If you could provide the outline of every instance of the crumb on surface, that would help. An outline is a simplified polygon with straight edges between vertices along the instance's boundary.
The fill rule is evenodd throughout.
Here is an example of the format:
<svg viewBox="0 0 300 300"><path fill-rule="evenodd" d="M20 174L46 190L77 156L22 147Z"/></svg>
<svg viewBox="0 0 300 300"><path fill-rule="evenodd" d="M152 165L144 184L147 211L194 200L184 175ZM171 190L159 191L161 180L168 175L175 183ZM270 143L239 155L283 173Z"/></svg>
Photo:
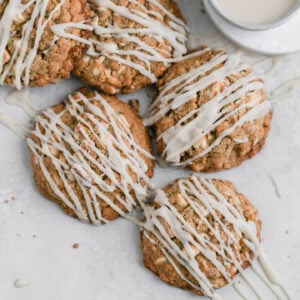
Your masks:
<svg viewBox="0 0 300 300"><path fill-rule="evenodd" d="M74 248L72 249L78 249L80 245L78 244L80 243L74 243L72 247Z"/></svg>

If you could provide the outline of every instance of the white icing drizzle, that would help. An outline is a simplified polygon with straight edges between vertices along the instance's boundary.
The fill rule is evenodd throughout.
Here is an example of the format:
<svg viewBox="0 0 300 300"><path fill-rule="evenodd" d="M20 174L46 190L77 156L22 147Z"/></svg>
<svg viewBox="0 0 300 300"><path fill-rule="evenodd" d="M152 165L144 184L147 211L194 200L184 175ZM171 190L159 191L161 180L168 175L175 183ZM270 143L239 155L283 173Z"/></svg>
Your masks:
<svg viewBox="0 0 300 300"><path fill-rule="evenodd" d="M33 104L29 97L30 93L30 91L27 87L26 89L18 90L17 89L12 91L5 99L8 104L17 106L21 108L27 113L29 117L33 118L39 110L38 107Z"/></svg>
<svg viewBox="0 0 300 300"><path fill-rule="evenodd" d="M169 165L168 162L159 156L156 157L156 162L159 166L161 169L165 169L168 168Z"/></svg>
<svg viewBox="0 0 300 300"><path fill-rule="evenodd" d="M14 284L16 288L22 288L26 286L27 284L28 286L28 281L25 279L17 279Z"/></svg>
<svg viewBox="0 0 300 300"><path fill-rule="evenodd" d="M134 49L128 50L121 50L116 43L101 42L91 38L88 43L93 43L87 53L92 56L103 56L135 69L140 73L150 79L152 83L157 81L152 71L150 67L150 62L163 62L166 66L187 52L185 45L187 28L183 21L178 18L171 13L157 0L147 0L146 2L153 4L165 15L170 19L167 25L163 24L164 17L159 13L152 10L149 11L145 6L133 0L126 0L131 4L138 5L141 10L134 9L130 9L124 6L115 4L113 0L90 0L90 4L97 8L100 12L106 9L110 9L116 14L135 22L141 26L140 28L118 28L113 25L100 26L96 21L92 24L95 34L102 37L112 37L116 39L122 38L128 42L135 44ZM156 48L151 46L146 43L138 36L140 34L147 35L160 43L165 39L170 45L174 59L164 57L162 49ZM135 63L130 60L130 55L135 57L142 63Z"/></svg>
<svg viewBox="0 0 300 300"><path fill-rule="evenodd" d="M266 57L255 63L250 66L254 69L261 77L262 75L265 80L272 76L274 76L275 72L280 68L289 68L293 64L299 64L299 56L292 54L294 55L289 55L274 57ZM272 104L286 100L293 96L300 88L300 77L297 77L280 84L275 88L271 90L269 99Z"/></svg>
<svg viewBox="0 0 300 300"><path fill-rule="evenodd" d="M80 220L97 224L108 221L103 217L98 198L104 201L119 214L123 216L126 214L112 201L119 201L129 213L136 204L135 197L146 197L149 180L146 174L148 168L147 164L141 156L143 153L146 157L153 158L150 154L136 144L124 117L116 113L106 100L97 92L93 98L88 98L79 92L75 95L79 100L70 95L65 109L75 118L76 122L82 124L78 129L84 140L85 147L78 144L78 134L61 121L61 114L55 114L51 109L47 109L42 115L36 118L36 125L32 134L40 139L41 146L32 139L28 137L27 142L39 166L52 189L54 194L76 213ZM57 174L63 183L66 193L62 193L61 189L53 179L45 165L44 161L46 157L50 158ZM72 189L71 181L75 181L82 191L87 210L83 208L78 197ZM123 196L116 196L116 199L112 199L105 193L112 193L118 189L122 191ZM66 161L64 162L54 155L59 151L64 155ZM91 163L101 172L99 176L90 165ZM94 144L85 127L88 128L95 140ZM101 109L90 101L98 101L101 105ZM129 169L135 174L136 180L130 176ZM95 144L105 148L106 153L100 150ZM109 178L110 182L106 183L105 178ZM91 155L89 149L96 155ZM69 144L69 151L65 144ZM131 189L135 195L130 194ZM57 138L51 138L54 134Z"/></svg>
<svg viewBox="0 0 300 300"><path fill-rule="evenodd" d="M0 49L0 83L4 84L6 77L14 73L15 77L13 83L19 90L24 86L28 86L30 78L30 70L36 56L39 44L46 27L57 11L60 9L64 2L64 0L59 1L59 2L46 19L46 11L49 0L31 0L24 4L23 5L21 0L16 0L14 1L9 1L4 11L0 21L0 38L1 42ZM33 5L33 8L30 19L23 24L21 37L14 42L14 52L12 53L8 63L6 65L4 60L6 55L7 55L6 48L11 38L11 28L14 22L19 18L21 18L23 13ZM33 30L35 30L35 37L33 45L29 45L30 40Z"/></svg>
<svg viewBox="0 0 300 300"><path fill-rule="evenodd" d="M265 116L271 109L270 103L266 101L259 103L261 99L260 90L264 88L264 84L252 73L241 78L220 92L209 101L198 108L193 110L183 117L173 126L157 137L158 140L163 139L166 147L162 155L168 161L174 165L179 166L186 166L190 164L195 160L204 156L216 146L220 144L223 138L231 134L237 127ZM249 68L247 65L240 62L239 56L220 53L204 64L172 80L162 87L156 100L152 103L143 123L147 125L152 125L167 113L180 107L187 103L201 91L216 83L221 82L227 76L238 73ZM205 137L219 125L230 117L247 108L246 113L230 127L225 130L208 146L200 153L192 158L180 163L181 154L188 150L198 141ZM241 97L246 94L250 100L246 103L240 105L232 111L230 111L230 104L241 102ZM213 71L208 76L203 76L207 72L218 66L221 62L225 65ZM198 56L209 50L205 49L193 54ZM201 76L203 77L195 82L192 82Z"/></svg>
<svg viewBox="0 0 300 300"><path fill-rule="evenodd" d="M276 71L280 68L288 67L294 64L299 64L299 55L295 55L295 53L291 54L282 56L277 56L265 57L255 63L251 66L256 72L257 73L265 78L267 78L273 75L274 75L275 70Z"/></svg>
<svg viewBox="0 0 300 300"><path fill-rule="evenodd" d="M83 30L92 31L93 27L82 22L74 23L75 22L70 22L68 23L55 24L51 26L52 33L53 32L57 37L62 37L71 39L86 45L90 46L92 45L91 41L66 31L75 28Z"/></svg>
<svg viewBox="0 0 300 300"><path fill-rule="evenodd" d="M294 54L292 55L288 55L276 57L267 57L263 59L252 65L252 68L258 73L265 79L267 79L275 75L276 72L278 72L279 68L289 68L292 64L296 65L299 64L299 56ZM300 77L297 77L280 84L272 90L270 92L269 98L271 103L275 104L284 100L288 100L290 97L294 96L297 91L300 90Z"/></svg>
<svg viewBox="0 0 300 300"><path fill-rule="evenodd" d="M211 238L199 233L169 201L167 197L163 191L158 189L156 193L155 201L159 206L158 210L151 207L144 207L146 219L144 226L144 235L152 242L158 245L165 256L175 269L179 276L195 289L200 291L206 296L212 299L221 299L221 297L215 293L213 285L205 274L201 270L195 257L200 253L218 269L228 283L234 283L225 267L226 263L232 265L241 273L242 278L258 299L263 299L258 289L253 283L242 267L242 260L239 252L233 252L234 245L238 245L241 238L249 249L248 255L246 254L247 260L252 264L250 257L251 251L262 269L254 268L258 276L274 295L279 299L291 299L288 293L285 289L272 270L266 259L257 237L257 232L256 225L251 221L246 220L241 210L237 208L226 200L224 196L219 192L211 180L193 176L189 179L180 179L178 182L181 197L193 210L203 224L209 228L215 238L218 242L219 246L214 245L210 240ZM193 277L197 283L197 285L184 276L177 265L184 267ZM248 299L235 283L234 288L244 299ZM215 224L211 225L207 219L209 213L214 219ZM174 235L182 245L180 248L173 238ZM232 224L233 232L227 228L227 224ZM232 200L239 206L239 198ZM155 241L147 232L148 230L156 239ZM280 292L275 287L279 288L283 291L284 297ZM217 258L222 257L223 263ZM219 234L221 229L224 234ZM171 237L169 232L173 232Z"/></svg>
<svg viewBox="0 0 300 300"><path fill-rule="evenodd" d="M259 61L255 63L251 66L253 69L254 70L262 76L266 77L265 78L271 75L278 66L282 64L282 61L280 57L266 57L268 58L264 58Z"/></svg>
<svg viewBox="0 0 300 300"><path fill-rule="evenodd" d="M39 45L46 28L48 24L60 9L66 0L60 0L50 13L48 17L46 17L46 12L49 0L30 0L26 3L22 5L22 0L15 0L13 1L9 1L0 20L0 38L1 42L0 47L0 84L4 84L7 77L14 74L13 84L18 90L29 85L31 67L36 57ZM82 22L75 23L69 22L70 23L56 24L51 26L51 29L55 36L50 46L51 47L56 43L58 39L62 37L71 39L81 43L92 45L87 40L80 37L67 31L72 28L75 28L83 30L92 30L92 27ZM30 18L22 26L21 38L14 40L14 51L9 55L6 49L8 44L14 33L11 33L11 28L14 22L19 19L22 19L22 14L32 6L33 8ZM29 41L34 31L35 38L31 46ZM43 52L47 53L50 47Z"/></svg>
<svg viewBox="0 0 300 300"><path fill-rule="evenodd" d="M290 97L294 95L294 93L300 89L300 77L293 79L282 84L278 86L278 87L271 91L271 101L272 103L276 103L289 98Z"/></svg>
<svg viewBox="0 0 300 300"><path fill-rule="evenodd" d="M0 113L0 123L9 129L22 139L25 139L30 130L21 122L17 120L13 117L9 115L4 113Z"/></svg>
<svg viewBox="0 0 300 300"><path fill-rule="evenodd" d="M245 295L243 290L239 287L239 285L235 282L236 283L232 283L234 284L232 285L234 289L239 295L243 300L247 300L247 296Z"/></svg>
<svg viewBox="0 0 300 300"><path fill-rule="evenodd" d="M243 137L239 138L233 138L233 141L240 144L246 143L250 142L249 141L248 137Z"/></svg>

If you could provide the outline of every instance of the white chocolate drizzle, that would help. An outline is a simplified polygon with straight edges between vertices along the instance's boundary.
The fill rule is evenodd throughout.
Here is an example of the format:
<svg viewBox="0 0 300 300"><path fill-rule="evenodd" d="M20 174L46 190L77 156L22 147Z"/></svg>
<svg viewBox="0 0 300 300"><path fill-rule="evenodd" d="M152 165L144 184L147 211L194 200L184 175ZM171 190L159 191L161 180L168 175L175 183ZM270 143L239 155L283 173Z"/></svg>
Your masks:
<svg viewBox="0 0 300 300"><path fill-rule="evenodd" d="M225 266L230 265L234 266L257 299L263 299L259 291L242 267L242 259L239 251L233 251L241 239L248 248L246 258L252 266L252 270L278 299L292 299L272 270L265 257L257 236L257 228L253 221L246 220L241 209L237 208L240 204L238 197L232 200L237 206L230 203L225 198L217 189L212 181L208 179L193 176L189 179L180 179L178 183L181 197L193 211L199 219L211 232L219 246L212 243L210 237L200 233L194 228L168 199L165 193L161 190L156 190L156 196L154 200L160 208L144 207L146 219L143 233L149 240L157 245L182 279L188 283L192 288L198 290L211 299L222 299L219 295L215 293L215 288L205 273L201 271L196 257L199 253L211 263L234 288L244 299L253 299L245 296L228 272ZM184 267L193 277L196 283L190 281L181 271L179 266ZM252 253L259 263L261 270L253 265L250 253ZM207 218L208 213L214 218L214 224L210 223ZM232 224L232 230L228 230L228 224Z"/></svg>
<svg viewBox="0 0 300 300"><path fill-rule="evenodd" d="M14 284L16 288L22 288L28 285L28 281L25 279L17 279Z"/></svg>
<svg viewBox="0 0 300 300"><path fill-rule="evenodd" d="M49 108L36 118L36 124L32 134L40 140L42 144L36 143L30 136L27 140L28 145L35 157L37 163L55 195L64 202L66 206L73 210L80 220L97 224L108 222L103 216L98 200L100 199L105 202L120 215L126 215L115 203L117 202L123 205L129 213L135 205L137 197L146 197L149 180L147 176L148 167L141 154L152 159L152 155L135 143L133 136L124 117L116 113L106 100L98 92L91 98L86 97L79 91L76 95L77 99L70 95L64 111L69 112L79 125L79 133L83 138L84 147L78 140L78 133L61 121L61 114L56 114ZM50 158L56 172L64 186L65 194L51 175L45 164L45 158ZM83 207L78 196L72 188L72 180L80 187L87 210ZM122 195L116 195L114 199L108 194L118 190L122 191ZM59 159L56 155L58 151L63 154L65 161ZM101 109L90 101L94 100L101 104ZM136 180L132 178L128 171L135 173ZM91 164L100 171L100 175L92 168ZM96 145L106 148L106 152L100 149ZM92 140L87 130L90 132L95 141ZM109 183L104 179L109 178ZM51 138L54 134L56 138ZM69 148L64 145L68 144Z"/></svg>
<svg viewBox="0 0 300 300"><path fill-rule="evenodd" d="M30 130L26 125L19 121L15 118L9 115L4 113L0 113L0 124L4 125L6 127L16 134L16 135L22 139L25 139L28 134Z"/></svg>
<svg viewBox="0 0 300 300"><path fill-rule="evenodd" d="M149 78L152 83L156 82L156 78L153 73L150 66L150 62L163 62L166 66L187 52L185 44L187 39L186 35L187 29L183 21L171 13L157 0L147 0L146 2L150 3L155 6L165 15L169 18L168 24L164 24L164 16L153 10L148 10L145 6L134 0L126 0L131 4L139 5L140 10L127 8L127 7L115 4L113 0L89 0L90 4L100 12L106 9L112 10L114 14L117 14L129 20L138 23L140 28L118 28L113 25L100 26L96 21L92 23L95 34L104 38L109 37L125 39L129 43L135 44L134 49L128 50L120 49L116 43L112 42L101 42L90 37L89 41L92 45L87 53L92 56L103 56L110 59L133 68L143 75ZM148 36L160 43L164 40L168 42L173 58L168 58L164 56L169 54L165 53L161 49L153 47L144 42L138 35L148 35ZM136 57L140 63L132 62L130 56Z"/></svg>
<svg viewBox="0 0 300 300"><path fill-rule="evenodd" d="M266 57L268 58L264 58L259 61L255 63L251 66L253 70L255 70L257 73L265 78L269 77L270 75L274 73L275 69L276 69L283 63L283 59L280 57Z"/></svg>
<svg viewBox="0 0 300 300"><path fill-rule="evenodd" d="M280 68L290 68L293 64L295 65L299 64L299 56L292 54L294 55L289 55L274 57L265 57L250 66L254 71L265 79L268 79L276 74ZM300 78L298 77L292 79L285 82L281 83L276 87L271 90L269 94L269 100L273 105L284 100L287 100L294 96L295 96L296 92L300 90Z"/></svg>
<svg viewBox="0 0 300 300"><path fill-rule="evenodd" d="M93 44L92 43L84 38L81 38L81 37L66 31L75 28L83 30L92 31L93 29L94 28L90 25L86 24L82 22L74 23L75 22L70 22L68 23L55 24L51 26L51 28L52 32L58 37L62 37L71 39L86 45L90 46Z"/></svg>
<svg viewBox="0 0 300 300"><path fill-rule="evenodd" d="M288 81L278 86L278 87L271 91L271 102L274 103L280 102L284 100L288 99L295 94L296 91L300 90L300 77L299 77Z"/></svg>
<svg viewBox="0 0 300 300"><path fill-rule="evenodd" d="M30 99L30 91L27 87L26 89L19 90L15 89L6 97L5 101L10 105L14 105L19 107L23 109L27 114L30 118L33 118L39 110L37 106L34 105Z"/></svg>
<svg viewBox="0 0 300 300"><path fill-rule="evenodd" d="M14 76L12 84L18 89L29 86L31 69L37 54L38 48L46 28L56 14L61 8L66 0L60 0L46 18L46 14L49 0L29 0L24 5L22 0L15 0L13 1L8 1L0 20L0 84L4 84L7 78L13 74ZM71 28L76 28L84 30L92 30L91 26L89 26L81 22L75 23L70 22L61 24L52 25L51 28L55 36L50 46L51 47L60 37L67 38L83 43L87 41L66 31ZM28 9L32 9L30 17L22 26L20 38L16 38L13 45L13 53L9 54L6 49L10 40L15 38L15 34L12 30L13 23L19 20L23 22L23 15ZM34 34L34 40L32 44L30 40ZM43 51L47 53L50 48Z"/></svg>
<svg viewBox="0 0 300 300"><path fill-rule="evenodd" d="M207 102L198 108L193 110L183 117L174 125L157 137L158 140L162 139L166 146L162 155L169 162L176 166L186 166L190 164L195 160L204 156L215 147L220 144L223 139L228 136L238 127L248 122L264 117L271 109L270 103L266 101L261 102L261 96L260 91L264 88L264 84L252 73L240 78L229 86L225 87ZM225 77L248 69L248 65L241 63L238 55L231 55L224 53L219 53L207 62L172 80L162 87L158 96L151 106L144 120L145 125L152 125L159 120L170 111L175 110L187 103L200 92L213 85L223 81ZM211 132L220 124L243 110L247 110L232 126L226 129L218 136L198 154L194 157L181 162L181 154L188 150L196 143L207 136ZM231 104L238 104L245 95L251 101L238 105L232 112L230 109ZM195 56L199 56L209 50L205 49L193 54ZM210 71L209 75L205 76L203 75ZM222 63L222 67L217 67Z"/></svg>
<svg viewBox="0 0 300 300"><path fill-rule="evenodd" d="M24 86L28 86L30 78L30 70L36 56L39 44L46 27L57 11L60 9L64 2L64 0L60 1L51 12L47 18L45 16L49 0L31 0L24 4L23 5L21 0L16 0L14 1L9 1L4 11L0 21L0 38L1 42L0 49L0 83L4 85L6 77L10 75L13 72L15 76L13 83L19 90ZM33 8L30 19L23 24L21 37L14 42L14 51L6 64L4 60L7 53L6 48L11 38L11 27L18 17L20 18L25 11L31 7L33 5ZM33 30L36 30L35 35L35 39L32 46L29 43Z"/></svg>

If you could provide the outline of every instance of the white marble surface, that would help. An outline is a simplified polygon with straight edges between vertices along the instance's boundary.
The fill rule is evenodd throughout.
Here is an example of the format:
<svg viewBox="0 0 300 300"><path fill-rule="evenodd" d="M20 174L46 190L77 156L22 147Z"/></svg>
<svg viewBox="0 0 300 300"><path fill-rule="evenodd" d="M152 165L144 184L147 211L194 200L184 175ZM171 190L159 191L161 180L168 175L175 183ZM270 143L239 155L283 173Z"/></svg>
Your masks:
<svg viewBox="0 0 300 300"><path fill-rule="evenodd" d="M28 152L24 142L0 124L0 291L0 300L90 300L119 299L166 300L170 299L183 300L200 298L190 292L186 292L166 285L149 271L143 268L139 247L139 228L121 219L107 225L98 227L84 224L67 216L53 203L40 196L33 185L31 170L28 161ZM262 245L277 272L296 300L300 298L300 220L299 216L300 204L300 170L300 103L297 94L275 105L273 126L265 148L259 155L235 169L207 175L211 177L225 178L233 181L242 192L258 207L263 224L262 237ZM200 0L183 0L180 4L191 28L190 46L194 46L203 43L217 45L228 42L220 36L205 14L200 13ZM71 79L52 86L32 90L31 99L42 108L59 102L70 92L82 84L77 80ZM268 89L276 87L279 83L300 75L299 63L284 63L267 79ZM163 186L178 177L188 175L188 171L172 169L161 169L157 167L153 182L159 186ZM5 112L28 124L29 119L20 108L7 105L4 100L10 88L0 87L0 113ZM150 102L151 89L146 92L128 96L123 99L140 98L144 109ZM221 290L220 294L226 299L234 300L238 298L230 286ZM29 284L21 288L14 287L15 279L25 278ZM271 178L275 181L281 197L279 197ZM71 247L76 242L81 246L76 250ZM264 300L273 299L265 296ZM16 199L10 200L13 195Z"/></svg>

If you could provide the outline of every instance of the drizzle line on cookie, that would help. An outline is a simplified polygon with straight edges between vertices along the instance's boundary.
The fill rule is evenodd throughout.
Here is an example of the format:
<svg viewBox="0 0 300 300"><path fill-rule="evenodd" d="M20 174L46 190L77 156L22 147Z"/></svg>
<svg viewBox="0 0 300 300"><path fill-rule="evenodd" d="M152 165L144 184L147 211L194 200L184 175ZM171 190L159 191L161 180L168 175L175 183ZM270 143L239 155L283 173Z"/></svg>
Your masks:
<svg viewBox="0 0 300 300"><path fill-rule="evenodd" d="M221 299L221 297L215 293L213 284L204 272L202 272L195 257L200 253L216 267L228 283L234 283L224 264L220 262L219 257L226 263L233 265L256 296L261 299L259 292L243 269L242 264L242 259L239 252L234 253L232 247L238 244L238 240L242 238L244 243L249 248L248 259L250 263L251 252L257 259L264 273L262 273L252 266L253 269L274 295L279 299L290 299L290 296L272 270L265 257L260 245L255 224L251 221L246 221L243 213L225 199L223 195L218 191L211 180L194 176L190 179L182 179L178 181L181 196L189 205L202 222L208 227L218 242L219 247L210 242L210 238L200 234L196 230L177 210L169 201L165 193L161 189L156 190L156 197L154 201L159 204L159 208L155 209L150 207L144 207L145 213L146 221L143 227L155 237L159 242L155 241L145 230L144 234L150 241L158 245L163 253L181 278L185 281L192 287L212 299ZM186 269L193 277L197 283L197 285L184 276L178 267L178 264ZM211 214L217 224L213 227L206 218L207 214ZM179 247L175 240L169 235L171 231L183 247ZM273 286L279 287L285 296L284 298ZM228 229L227 224L232 224L234 233ZM226 235L226 238L222 237L220 230ZM239 204L239 198L233 199Z"/></svg>
<svg viewBox="0 0 300 300"><path fill-rule="evenodd" d="M78 123L78 133L61 121L61 114L55 114L51 109L47 109L42 115L37 117L35 128L31 134L41 140L41 145L30 138L26 139L29 147L34 154L37 163L41 169L54 194L64 202L66 206L73 210L80 220L97 224L108 221L103 217L98 198L104 201L119 214L126 215L107 194L120 189L125 197L117 196L116 199L129 213L136 204L135 197L146 196L146 191L149 180L146 174L148 167L146 163L140 155L140 153L152 158L151 154L135 143L126 120L116 113L106 100L97 92L94 97L88 98L78 91L76 100L72 95L66 105L66 109ZM45 157L50 159L55 169L56 174L63 183L65 192L63 193L47 169L44 162ZM71 185L72 181L79 186L82 192L87 209L83 208L78 197L74 192ZM78 134L82 135L87 147L78 144ZM56 155L57 150L63 154L65 159L61 160ZM129 175L129 169L137 176L135 180ZM97 174L90 164L94 165L102 174ZM101 105L101 109L91 101L98 101ZM101 152L97 145L106 149L106 153ZM92 133L94 142L89 135L88 131ZM104 180L109 177L109 184ZM133 189L135 196L129 192ZM90 152L91 151L98 159L93 156ZM109 129L113 130L112 134Z"/></svg>
<svg viewBox="0 0 300 300"><path fill-rule="evenodd" d="M166 160L176 166L188 166L196 160L204 156L220 143L225 137L229 135L239 126L263 117L269 113L271 109L271 104L267 101L260 102L261 98L260 90L264 88L264 84L256 78L254 74L250 73L244 77L242 77L228 87L221 89L219 93L207 102L193 110L183 117L174 125L157 137L157 141L161 139L165 142L166 147L162 154ZM227 76L249 69L247 65L240 62L239 56L235 55L231 55L221 52L207 62L172 80L162 87L158 96L151 106L143 122L147 125L152 125L169 112L177 109L187 103L201 91L212 85L221 81ZM200 153L191 158L181 162L181 154L188 150L197 142L204 138L220 124L243 110L247 110L245 114L231 126L223 131L215 140ZM242 95L246 95L251 100L246 103L240 105L231 112L230 105L235 103L241 102ZM203 54L210 49L206 48L191 55L195 56ZM210 75L204 75L209 71ZM223 66L215 68L221 64Z"/></svg>

